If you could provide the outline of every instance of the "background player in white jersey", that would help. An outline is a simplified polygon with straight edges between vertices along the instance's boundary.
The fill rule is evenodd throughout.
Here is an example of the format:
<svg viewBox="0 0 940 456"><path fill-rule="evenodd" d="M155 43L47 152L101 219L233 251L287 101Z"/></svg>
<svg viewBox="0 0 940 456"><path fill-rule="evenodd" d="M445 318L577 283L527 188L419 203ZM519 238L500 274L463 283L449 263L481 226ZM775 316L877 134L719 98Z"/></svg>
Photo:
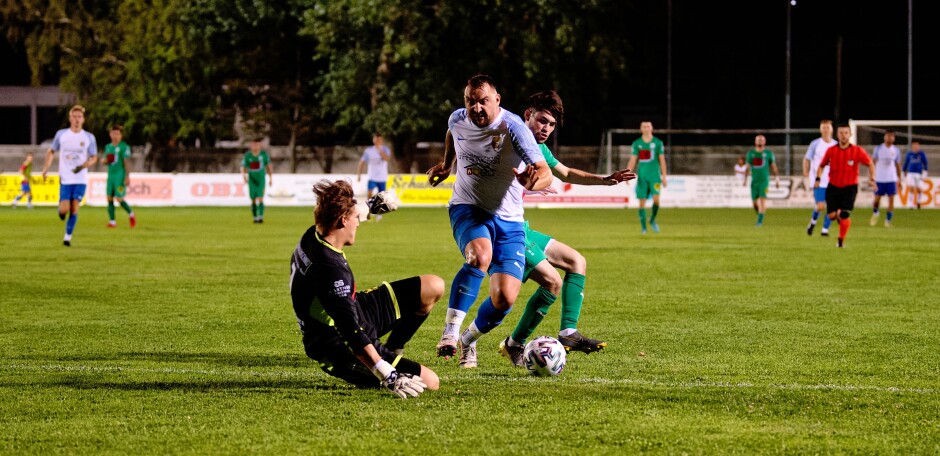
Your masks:
<svg viewBox="0 0 940 456"><path fill-rule="evenodd" d="M746 184L747 178L748 166L746 163L744 156L738 156L737 161L733 168L735 177L737 182L742 185Z"/></svg>
<svg viewBox="0 0 940 456"><path fill-rule="evenodd" d="M885 226L890 227L892 222L894 210L894 198L901 186L900 179L902 174L901 169L901 151L895 144L895 133L891 130L886 130L884 134L884 142L875 147L871 159L875 163L877 179L875 183L876 187L874 192L873 207L873 214L869 223L873 226L879 221L881 196L887 196L888 202L888 209L886 215Z"/></svg>
<svg viewBox="0 0 940 456"><path fill-rule="evenodd" d="M809 179L811 170L815 174L820 162L828 149L838 143L833 137L833 128L831 120L825 119L820 121L819 128L821 137L811 141L803 160L803 177ZM826 211L826 200L825 195L829 180L829 169L827 165L821 175L819 185L813 189L814 198L816 205L806 231L808 235L812 235L820 214ZM821 236L828 236L831 220L824 216L823 227L821 231ZM811 189L813 186L808 185Z"/></svg>
<svg viewBox="0 0 940 456"><path fill-rule="evenodd" d="M96 141L93 135L83 129L85 108L76 104L69 111L70 128L60 130L56 133L52 145L48 151L42 173L43 179L46 179L48 170L55 156L55 152L60 152L59 163L60 190L59 217L64 220L68 216L63 244L67 247L71 245L72 234L78 218L79 207L87 188L88 176L87 169L97 161L97 148Z"/></svg>
<svg viewBox="0 0 940 456"><path fill-rule="evenodd" d="M913 141L906 155L902 169L905 174L909 191L913 190L914 203L917 209L921 209L921 199L920 199L922 180L927 177L928 167L927 155L922 150L918 141Z"/></svg>
<svg viewBox="0 0 940 456"><path fill-rule="evenodd" d="M388 164L391 154L390 149L384 145L384 141L383 136L379 133L373 134L373 145L365 150L358 165L357 174L357 181L361 181L361 175L364 168L368 167L368 197L370 198L379 192L385 192L388 178ZM381 220L382 216L377 214L376 220Z"/></svg>
<svg viewBox="0 0 940 456"><path fill-rule="evenodd" d="M542 190L552 183L551 174L532 133L520 117L500 107L500 96L493 80L488 75L475 75L469 79L464 91L465 107L453 112L448 121L443 161L428 170L429 184L436 186L449 176L455 157L457 165L456 181L448 209L455 240L466 261L453 280L443 334L437 346L437 355L448 359L458 352L458 332L469 309L474 303L485 275L490 274L490 296L480 305L476 318L459 337L460 366L470 368L477 366L476 340L501 323L518 296L524 271L525 251L522 198L523 189Z"/></svg>

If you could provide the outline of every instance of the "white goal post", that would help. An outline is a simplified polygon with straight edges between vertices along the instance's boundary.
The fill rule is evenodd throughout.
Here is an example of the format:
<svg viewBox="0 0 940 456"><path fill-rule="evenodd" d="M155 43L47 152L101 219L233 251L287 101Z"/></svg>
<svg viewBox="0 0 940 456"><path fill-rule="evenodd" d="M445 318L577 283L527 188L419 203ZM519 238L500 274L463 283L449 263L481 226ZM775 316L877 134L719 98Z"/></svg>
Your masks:
<svg viewBox="0 0 940 456"><path fill-rule="evenodd" d="M940 142L940 120L861 120L851 119L848 121L851 131L851 143L858 144L859 137L858 134L860 128L864 129L869 128L873 130L882 132L889 128L894 130L897 136L909 139L903 142L899 140L898 143L909 143L911 138L923 142ZM913 134L912 129L916 127L929 127L930 133ZM900 128L904 128L908 131L900 131Z"/></svg>

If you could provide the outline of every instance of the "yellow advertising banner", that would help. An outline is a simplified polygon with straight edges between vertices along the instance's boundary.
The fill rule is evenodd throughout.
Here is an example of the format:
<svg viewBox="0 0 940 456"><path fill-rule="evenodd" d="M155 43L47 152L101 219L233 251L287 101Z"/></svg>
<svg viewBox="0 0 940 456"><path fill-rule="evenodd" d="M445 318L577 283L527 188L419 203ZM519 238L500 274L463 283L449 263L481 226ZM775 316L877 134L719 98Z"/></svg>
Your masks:
<svg viewBox="0 0 940 456"><path fill-rule="evenodd" d="M393 192L401 204L421 206L422 205L443 206L447 204L451 197L456 180L456 176L452 175L435 187L431 186L428 181L428 176L424 174L391 174L387 183L388 191Z"/></svg>
<svg viewBox="0 0 940 456"><path fill-rule="evenodd" d="M40 205L57 205L59 201L59 176L50 174L44 181L41 175L35 173L31 176L30 183L30 187L33 199L33 204ZM15 197L21 193L21 186L23 179L22 174L0 174L0 204L11 204ZM26 204L25 198L21 200L20 204Z"/></svg>

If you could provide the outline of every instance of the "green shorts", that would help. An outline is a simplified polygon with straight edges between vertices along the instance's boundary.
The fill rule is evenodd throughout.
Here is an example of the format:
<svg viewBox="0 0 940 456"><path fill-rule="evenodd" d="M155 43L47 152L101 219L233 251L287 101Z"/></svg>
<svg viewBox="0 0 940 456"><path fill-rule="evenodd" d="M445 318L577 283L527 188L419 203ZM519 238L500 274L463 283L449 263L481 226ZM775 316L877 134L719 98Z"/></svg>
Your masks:
<svg viewBox="0 0 940 456"><path fill-rule="evenodd" d="M523 277L523 282L527 281L530 274L540 262L547 259L545 251L553 238L548 235L531 229L526 221L525 226L526 249L525 254L526 262Z"/></svg>
<svg viewBox="0 0 940 456"><path fill-rule="evenodd" d="M126 193L126 187L124 184L125 176L121 175L122 176L109 176L107 181L106 196L113 197L123 198Z"/></svg>
<svg viewBox="0 0 940 456"><path fill-rule="evenodd" d="M636 186L636 194L637 198L642 200L647 199L654 195L659 195L661 191L661 180L652 180L641 177L638 176Z"/></svg>
<svg viewBox="0 0 940 456"><path fill-rule="evenodd" d="M767 194L769 187L769 182L751 182L751 199L755 200L759 198L767 198Z"/></svg>
<svg viewBox="0 0 940 456"><path fill-rule="evenodd" d="M265 183L263 178L259 181L249 178L248 183L249 195L250 199L263 198L265 189Z"/></svg>

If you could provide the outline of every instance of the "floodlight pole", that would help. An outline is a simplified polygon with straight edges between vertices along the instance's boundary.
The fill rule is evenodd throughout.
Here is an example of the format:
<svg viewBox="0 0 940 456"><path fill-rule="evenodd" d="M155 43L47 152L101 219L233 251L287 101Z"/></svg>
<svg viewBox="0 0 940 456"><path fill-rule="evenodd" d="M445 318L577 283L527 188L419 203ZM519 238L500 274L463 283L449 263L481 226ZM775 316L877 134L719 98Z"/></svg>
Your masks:
<svg viewBox="0 0 940 456"><path fill-rule="evenodd" d="M913 4L913 0L908 0L908 79L907 96L908 100L907 107L907 121L913 121L912 108L913 93L912 86L913 64L913 16L912 12ZM912 126L909 125L907 130L908 136L908 145L912 144Z"/></svg>
<svg viewBox="0 0 940 456"><path fill-rule="evenodd" d="M791 128L791 17L792 7L796 4L796 0L788 0L787 13L786 36L786 59L785 104L785 128L787 132L785 136L785 149L787 160L786 159L785 175L790 175L792 158L791 147L791 140L789 131Z"/></svg>

